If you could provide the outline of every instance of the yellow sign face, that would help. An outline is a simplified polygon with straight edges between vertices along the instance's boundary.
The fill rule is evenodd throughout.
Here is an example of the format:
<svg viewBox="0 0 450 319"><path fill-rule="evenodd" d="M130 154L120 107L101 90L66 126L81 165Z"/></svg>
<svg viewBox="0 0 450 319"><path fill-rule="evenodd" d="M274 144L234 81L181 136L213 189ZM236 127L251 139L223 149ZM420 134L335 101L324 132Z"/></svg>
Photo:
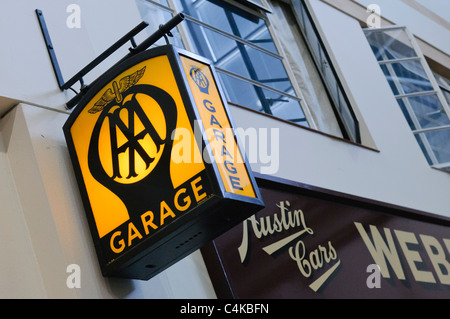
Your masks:
<svg viewBox="0 0 450 319"><path fill-rule="evenodd" d="M139 279L148 279L191 252L199 248L264 206L257 186L244 154L240 151L228 112L215 78L214 70L205 59L180 49L167 45L140 52L118 64L94 83L69 117L63 129L103 275Z"/></svg>
<svg viewBox="0 0 450 319"><path fill-rule="evenodd" d="M205 64L184 56L180 56L182 64L198 109L214 158L220 173L221 180L225 188L226 192L250 197L257 198L242 155L236 141L235 136L221 98L209 65Z"/></svg>
<svg viewBox="0 0 450 319"><path fill-rule="evenodd" d="M194 138L193 130L168 57L163 55L140 62L119 75L103 87L85 106L79 114L70 129L77 159L99 237L103 242L110 260L114 260L114 256L139 243L147 237L212 195L207 177L200 150ZM177 138L181 131L184 136L191 136L192 156L196 161L179 161L173 159L172 152L184 140Z"/></svg>

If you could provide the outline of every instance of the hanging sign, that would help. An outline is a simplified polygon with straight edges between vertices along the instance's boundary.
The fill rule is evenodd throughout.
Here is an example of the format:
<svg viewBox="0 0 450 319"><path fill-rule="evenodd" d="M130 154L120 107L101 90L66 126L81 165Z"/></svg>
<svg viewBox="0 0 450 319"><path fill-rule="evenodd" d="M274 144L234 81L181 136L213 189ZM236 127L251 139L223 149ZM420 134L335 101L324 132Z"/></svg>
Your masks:
<svg viewBox="0 0 450 319"><path fill-rule="evenodd" d="M250 168L235 136L232 123L212 66L207 60L168 45L140 53L104 74L72 113L64 127L64 131L102 270L104 275L140 279L148 279L206 243L263 207L261 197Z"/></svg>

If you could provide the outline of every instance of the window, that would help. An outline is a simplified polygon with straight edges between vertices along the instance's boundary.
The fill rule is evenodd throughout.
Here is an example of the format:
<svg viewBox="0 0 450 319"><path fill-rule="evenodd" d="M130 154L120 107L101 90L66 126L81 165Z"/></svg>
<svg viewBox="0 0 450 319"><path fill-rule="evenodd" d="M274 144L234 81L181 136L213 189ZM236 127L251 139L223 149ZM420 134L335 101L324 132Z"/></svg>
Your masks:
<svg viewBox="0 0 450 319"><path fill-rule="evenodd" d="M217 72L222 82L229 102L239 105L308 127L310 125L303 109L302 100L297 95L293 85L284 66L283 61L272 38L264 16L241 5L232 5L226 1L220 0L161 0L157 1L147 0L136 0L143 19L149 22L153 21L152 30L162 23L170 19L175 10L185 14L186 19L181 29L184 34L185 45L174 43L175 45L186 48L213 61ZM264 1L251 1L255 4L266 6ZM176 32L175 41L178 41L179 32Z"/></svg>
<svg viewBox="0 0 450 319"><path fill-rule="evenodd" d="M450 172L450 110L447 102L449 83L443 77L439 86L425 59L410 33L403 27L389 27L377 29L364 29L366 36L385 76L409 125L429 164L436 168Z"/></svg>
<svg viewBox="0 0 450 319"><path fill-rule="evenodd" d="M301 105L301 100L297 95L283 63L283 59L280 55L270 33L266 20L256 12L252 12L224 1L208 0L174 0L175 3L187 17L186 23L190 49L195 52L212 60L225 87L230 102L251 108L257 111L267 113L279 118L297 123L306 126L310 126Z"/></svg>
<svg viewBox="0 0 450 319"><path fill-rule="evenodd" d="M290 5L280 1L258 0L136 0L143 19L151 23L151 30L157 29L158 25L170 19L175 12L183 12L187 19L173 32L176 39L170 41L176 45L206 57L213 61L218 75L223 85L227 100L233 104L238 105L307 127L320 130L325 133L360 143L359 125L332 67L320 39L313 39L314 33L308 32L309 39L312 43L310 52L319 49L317 61L323 61L317 68L300 31ZM165 44L163 39L158 45Z"/></svg>
<svg viewBox="0 0 450 319"><path fill-rule="evenodd" d="M436 80L445 98L448 105L450 105L450 80L436 73L434 73Z"/></svg>
<svg viewBox="0 0 450 319"><path fill-rule="evenodd" d="M345 137L357 143L361 143L360 128L359 123L347 97L341 83L333 66L330 58L321 39L307 6L303 0L292 1L293 9L299 23L300 28L307 43L323 81L328 90L328 92L333 103L335 113Z"/></svg>

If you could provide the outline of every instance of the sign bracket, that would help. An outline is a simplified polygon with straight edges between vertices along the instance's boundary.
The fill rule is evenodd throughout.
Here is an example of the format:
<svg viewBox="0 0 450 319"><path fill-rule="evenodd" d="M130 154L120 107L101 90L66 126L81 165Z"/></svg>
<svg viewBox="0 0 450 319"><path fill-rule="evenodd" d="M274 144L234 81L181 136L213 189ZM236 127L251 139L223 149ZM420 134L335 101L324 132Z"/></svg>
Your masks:
<svg viewBox="0 0 450 319"><path fill-rule="evenodd" d="M134 55L147 49L161 38L164 37L168 44L168 36L172 36L171 30L184 20L184 15L181 13L175 16L165 24L159 26L159 29L140 44L136 44L134 37L148 26L148 23L144 21L139 24L102 53L76 74L72 78L65 82L62 74L45 20L42 10L37 9L35 10L47 49L59 87L62 91L70 89L77 93L66 105L66 109L72 109L81 99L92 86L96 83L97 79L92 83L87 86L84 82L83 77L99 64L130 40L132 47L128 49L130 52L123 58L112 67L114 67ZM80 82L80 91L78 94L72 87L76 82Z"/></svg>

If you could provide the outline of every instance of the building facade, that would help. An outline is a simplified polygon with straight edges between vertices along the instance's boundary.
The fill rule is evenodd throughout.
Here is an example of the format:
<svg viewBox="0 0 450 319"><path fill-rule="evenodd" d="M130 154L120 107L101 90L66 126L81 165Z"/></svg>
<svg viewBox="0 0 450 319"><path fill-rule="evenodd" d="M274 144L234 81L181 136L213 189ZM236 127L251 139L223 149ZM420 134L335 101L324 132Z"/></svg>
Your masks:
<svg viewBox="0 0 450 319"><path fill-rule="evenodd" d="M67 80L143 20L149 23L146 31L136 36L136 42L141 42L175 14L183 12L186 18L168 38L170 43L210 59L214 64L240 137L253 170L258 173L329 190L450 218L450 42L450 4L442 0L341 0L261 0L257 1L211 0L166 0L32 1L19 0L5 3L0 22L3 45L0 51L0 197L2 203L0 261L0 298L217 298L201 253L197 251L148 281L105 278L101 275L62 129L71 112L65 105L80 89L78 82L69 90L60 90L36 15L36 8L43 12L63 77ZM89 84L129 52L126 44L83 78ZM166 44L162 38L155 46Z"/></svg>

